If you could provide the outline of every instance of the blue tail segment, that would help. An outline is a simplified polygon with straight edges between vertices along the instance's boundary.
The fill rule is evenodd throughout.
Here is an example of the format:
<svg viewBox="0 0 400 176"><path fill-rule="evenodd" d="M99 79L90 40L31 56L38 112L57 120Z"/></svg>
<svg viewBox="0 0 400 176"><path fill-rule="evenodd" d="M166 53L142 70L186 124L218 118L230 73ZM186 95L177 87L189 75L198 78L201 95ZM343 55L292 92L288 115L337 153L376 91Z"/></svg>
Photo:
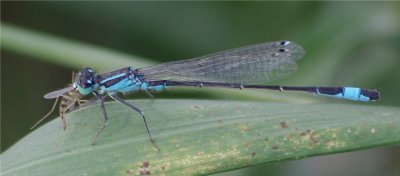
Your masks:
<svg viewBox="0 0 400 176"><path fill-rule="evenodd" d="M317 88L317 92L315 92L319 95L322 95L329 96L337 98L352 100L357 101L374 101L378 99L379 97L379 93L375 90L364 89L353 87L319 87L321 88Z"/></svg>

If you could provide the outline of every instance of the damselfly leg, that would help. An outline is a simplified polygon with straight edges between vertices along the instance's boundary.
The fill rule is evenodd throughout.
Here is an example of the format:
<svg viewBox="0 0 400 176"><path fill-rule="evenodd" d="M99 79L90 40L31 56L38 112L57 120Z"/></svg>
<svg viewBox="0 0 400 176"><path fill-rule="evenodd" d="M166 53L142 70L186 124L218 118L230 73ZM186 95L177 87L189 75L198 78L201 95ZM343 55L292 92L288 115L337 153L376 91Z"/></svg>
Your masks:
<svg viewBox="0 0 400 176"><path fill-rule="evenodd" d="M135 106L127 102L115 94L108 94L111 98L120 103L124 105L141 114L146 128L147 132L152 143L157 150L161 150L160 149L156 144L154 140L151 135L146 119L144 114L142 110L141 110ZM102 113L103 113L104 121L103 127L99 130L94 139L92 143L92 145L95 145L97 140L100 135L108 125L108 116L105 107L104 102L104 98L102 95L98 94L96 96L98 101L100 101Z"/></svg>
<svg viewBox="0 0 400 176"><path fill-rule="evenodd" d="M123 99L119 97L115 94L109 94L110 97L118 102L123 103L121 104L125 105L135 111L141 114L146 128L147 132L152 143L159 151L160 149L156 144L152 137L148 126L146 120L144 113L144 112L137 107L127 102Z"/></svg>

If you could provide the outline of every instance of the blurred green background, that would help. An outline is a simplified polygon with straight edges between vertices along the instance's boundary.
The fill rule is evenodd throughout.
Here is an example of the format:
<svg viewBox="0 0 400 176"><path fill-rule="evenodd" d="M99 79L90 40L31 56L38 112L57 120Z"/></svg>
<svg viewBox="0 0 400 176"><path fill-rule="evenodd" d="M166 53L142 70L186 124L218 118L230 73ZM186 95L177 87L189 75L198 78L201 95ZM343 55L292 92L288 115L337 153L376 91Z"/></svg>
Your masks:
<svg viewBox="0 0 400 176"><path fill-rule="evenodd" d="M190 58L214 52L259 42L282 40L290 40L302 45L306 51L306 56L299 62L299 70L290 78L274 83L288 85L314 85L337 86L345 85L378 89L381 93L381 99L377 102L367 104L371 106L400 106L400 32L400 3L396 2L5 2L1 1L2 40L1 59L1 153L8 149L11 145L30 132L29 128L50 109L53 102L44 100L42 96L47 92L61 88L71 81L71 71L89 65L100 71L108 71L130 63L137 67L173 60ZM400 147L391 147L318 157L282 163L274 165L259 166L216 175L259 175L263 173L276 175L400 175ZM99 57L106 57L107 60L90 60L76 53L67 53L62 56L55 57L45 52L27 49L18 44L5 40L10 29L25 29L31 32L53 36L57 39L77 42L77 47L87 44L103 51L115 53L122 58L107 58L107 54L99 53ZM184 95L173 91L159 94L156 98L167 98L238 99L242 98L211 94L204 91L184 92ZM147 98L142 93L129 98ZM351 103L338 100L328 100L340 103Z"/></svg>

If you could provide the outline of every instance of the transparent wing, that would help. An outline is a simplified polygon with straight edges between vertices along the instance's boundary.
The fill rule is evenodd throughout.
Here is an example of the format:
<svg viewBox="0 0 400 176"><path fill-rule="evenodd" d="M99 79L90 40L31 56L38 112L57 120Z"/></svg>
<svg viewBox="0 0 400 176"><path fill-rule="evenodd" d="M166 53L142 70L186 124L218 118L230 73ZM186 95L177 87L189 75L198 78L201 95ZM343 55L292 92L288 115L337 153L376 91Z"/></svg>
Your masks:
<svg viewBox="0 0 400 176"><path fill-rule="evenodd" d="M241 83L264 82L283 78L289 75L297 69L297 65L296 61L303 57L304 53L304 49L300 46L294 43L287 41L279 41L277 42L272 42L257 44L229 50L208 55L201 57L185 60L169 62L165 63L138 69L138 74L142 76L146 80L196 81L212 82L235 83Z"/></svg>
<svg viewBox="0 0 400 176"><path fill-rule="evenodd" d="M44 95L44 98L47 99L53 99L63 95L64 94L73 90L74 90L74 87L72 86L71 86L61 89L53 91Z"/></svg>

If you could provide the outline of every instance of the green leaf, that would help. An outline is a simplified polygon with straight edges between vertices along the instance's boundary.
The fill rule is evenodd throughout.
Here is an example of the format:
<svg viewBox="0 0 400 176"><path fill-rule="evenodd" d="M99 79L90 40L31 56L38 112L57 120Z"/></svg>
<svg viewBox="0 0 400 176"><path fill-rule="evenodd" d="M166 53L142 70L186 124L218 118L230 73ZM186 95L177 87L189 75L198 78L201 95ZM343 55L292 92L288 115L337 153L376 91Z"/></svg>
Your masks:
<svg viewBox="0 0 400 176"><path fill-rule="evenodd" d="M108 127L99 138L98 142L94 147L90 144L95 134L102 125L102 115L98 105L78 110L67 115L68 127L66 131L61 130L62 125L59 119L54 120L28 135L2 154L1 159L2 164L1 175L41 175L138 175L148 172L152 174L181 175L195 175L215 173L265 163L275 163L284 160L298 159L307 157L369 148L379 146L395 145L400 143L400 109L396 108L361 105L337 104L305 104L235 101L185 100L139 100L133 102L145 112L153 136L162 151L157 151L150 142L140 115L124 106L115 102L106 104L110 120Z"/></svg>
<svg viewBox="0 0 400 176"><path fill-rule="evenodd" d="M5 23L1 23L1 41L2 45L1 47L7 50L33 57L41 60L45 60L67 66L78 68L83 65L90 65L94 68L102 70L109 70L112 68L116 68L125 67L134 63L136 67L140 67L151 64L155 64L145 59L106 48L64 38L32 30L21 28L20 27Z"/></svg>

